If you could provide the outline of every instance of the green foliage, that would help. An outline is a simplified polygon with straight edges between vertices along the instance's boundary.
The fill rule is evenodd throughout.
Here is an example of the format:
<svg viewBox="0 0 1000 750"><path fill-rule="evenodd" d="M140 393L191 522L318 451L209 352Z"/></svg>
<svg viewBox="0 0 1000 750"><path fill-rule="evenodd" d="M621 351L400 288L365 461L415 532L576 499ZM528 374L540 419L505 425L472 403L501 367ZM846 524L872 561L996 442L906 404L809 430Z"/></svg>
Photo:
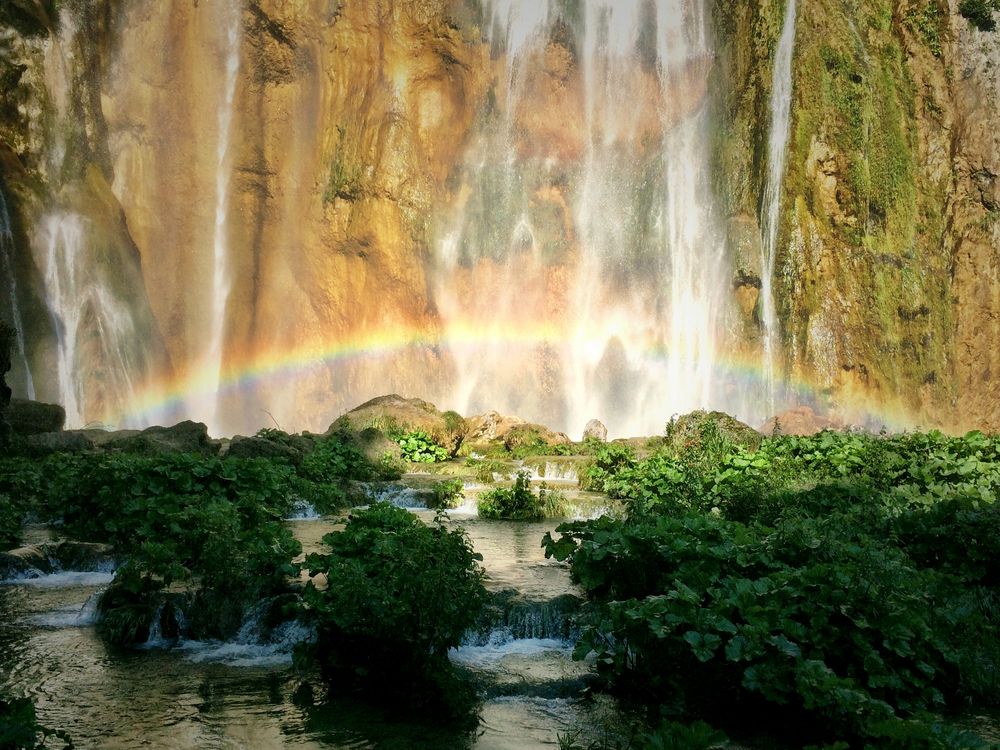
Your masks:
<svg viewBox="0 0 1000 750"><path fill-rule="evenodd" d="M1000 3L996 0L963 0L959 5L959 12L980 31L994 31L996 27L996 22L993 17L993 13L1000 10Z"/></svg>
<svg viewBox="0 0 1000 750"><path fill-rule="evenodd" d="M905 15L905 21L910 28L917 32L935 57L940 57L942 53L941 33L942 29L942 12L937 0L927 0L922 4L914 4L909 7Z"/></svg>
<svg viewBox="0 0 1000 750"><path fill-rule="evenodd" d="M347 133L345 126L337 125L337 141L334 154L332 159L326 189L324 193L324 202L332 202L338 198L349 201L356 201L362 194L362 172L360 167L351 163L348 152Z"/></svg>
<svg viewBox="0 0 1000 750"><path fill-rule="evenodd" d="M448 451L431 438L425 431L411 431L400 437L397 441L402 451L402 457L407 461L423 463L431 463L444 461L448 459L449 455Z"/></svg>
<svg viewBox="0 0 1000 750"><path fill-rule="evenodd" d="M543 482L537 494L533 493L530 486L530 478L528 472L522 471L516 475L512 488L497 487L482 494L478 500L478 512L480 517L490 519L524 521L538 521L550 517L558 517L565 514L565 500L559 492L552 490Z"/></svg>
<svg viewBox="0 0 1000 750"><path fill-rule="evenodd" d="M545 536L546 554L571 562L572 575L592 600L576 656L594 653L600 675L619 693L690 716L716 716L720 699L732 710L724 719L771 717L798 741L846 740L869 747L977 747L977 739L946 729L925 715L996 698L1000 668L1000 598L996 593L1000 575L1000 439L975 432L953 439L938 433L886 436L829 432L809 437L781 437L765 440L757 452L731 446L711 471L697 457L659 453L644 461L606 461L602 482L628 501L631 516L623 522L607 518L559 526L560 537Z"/></svg>
<svg viewBox="0 0 1000 750"><path fill-rule="evenodd" d="M497 475L504 478L509 478L513 472L509 463L494 459L488 459L468 458L465 465L475 469L475 476L477 481L483 484L493 484L496 480Z"/></svg>
<svg viewBox="0 0 1000 750"><path fill-rule="evenodd" d="M322 541L330 548L329 554L310 554L304 563L312 578L304 589L305 615L318 625L318 642L306 657L317 662L331 683L407 695L408 701L443 701L441 690L453 677L446 651L459 645L464 631L474 624L485 602L484 575L467 536L459 529L449 531L440 518L428 526L411 513L386 503L376 503L351 515L344 530L327 534Z"/></svg>
<svg viewBox="0 0 1000 750"><path fill-rule="evenodd" d="M17 546L20 540L23 522L26 516L36 512L41 485L41 468L38 462L30 459L13 457L14 458L0 458L0 549L7 549Z"/></svg>
<svg viewBox="0 0 1000 750"><path fill-rule="evenodd" d="M320 441L312 451L304 457L300 473L306 479L321 483L334 483L346 480L370 480L374 474L374 468L352 442L350 436L344 433L336 433Z"/></svg>
<svg viewBox="0 0 1000 750"><path fill-rule="evenodd" d="M614 480L619 473L636 465L637 461L635 454L631 447L625 444L617 443L602 444L595 452L593 460L582 472L580 478L580 485L582 489L606 493L613 497L619 497L619 488L615 486Z"/></svg>
<svg viewBox="0 0 1000 750"><path fill-rule="evenodd" d="M34 703L29 699L0 699L0 747L4 750L41 750L55 747L49 740L58 740L64 750L70 749L74 747L69 735L64 731L48 729L38 723Z"/></svg>
<svg viewBox="0 0 1000 750"><path fill-rule="evenodd" d="M464 496L464 485L461 479L453 478L435 483L432 489L432 501L428 504L431 509L452 509L457 508Z"/></svg>
<svg viewBox="0 0 1000 750"><path fill-rule="evenodd" d="M113 588L121 593L101 604L109 619L106 631L116 640L143 638L152 609L159 600L154 594L180 581L197 590L220 592L226 599L244 604L282 587L291 569L290 561L302 549L282 520L290 511L296 476L288 464L260 459L221 459L182 454L152 457L121 455L54 455L45 462L43 471L46 479L42 504L49 518L61 520L63 532L84 540L110 542L127 561L117 570ZM120 614L110 614L116 602L125 608Z"/></svg>
<svg viewBox="0 0 1000 750"><path fill-rule="evenodd" d="M0 493L0 551L18 546L20 539L25 511L23 504L14 500L10 495Z"/></svg>

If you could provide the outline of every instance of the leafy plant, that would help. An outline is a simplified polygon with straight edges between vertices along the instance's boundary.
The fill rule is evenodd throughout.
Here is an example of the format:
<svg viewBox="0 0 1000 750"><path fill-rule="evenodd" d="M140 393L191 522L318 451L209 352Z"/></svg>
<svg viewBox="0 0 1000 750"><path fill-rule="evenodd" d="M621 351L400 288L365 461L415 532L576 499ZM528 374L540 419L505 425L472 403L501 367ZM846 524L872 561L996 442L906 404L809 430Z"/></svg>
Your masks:
<svg viewBox="0 0 1000 750"><path fill-rule="evenodd" d="M996 22L993 17L994 12L1000 10L1000 4L995 0L963 0L959 5L959 13L968 20L980 31L994 31L996 28Z"/></svg>
<svg viewBox="0 0 1000 750"><path fill-rule="evenodd" d="M483 493L478 500L478 511L480 518L525 521L537 521L549 517L557 517L564 514L565 501L561 493L549 489L543 482L537 494L533 493L530 486L530 475L522 470L517 475L512 487L498 487Z"/></svg>
<svg viewBox="0 0 1000 750"><path fill-rule="evenodd" d="M326 535L322 540L331 550L326 554L310 554L304 563L311 577L304 590L305 614L318 627L318 642L302 658L318 662L328 680L335 684L348 684L359 688L405 694L410 702L445 701L445 686L453 683L452 669L446 651L460 644L463 632L474 624L485 601L484 575L468 538L461 530L448 530L440 517L429 526L407 511L381 501L351 515L344 529Z"/></svg>
<svg viewBox="0 0 1000 750"><path fill-rule="evenodd" d="M65 731L49 729L38 723L34 704L29 698L15 699L0 699L0 748L15 750L42 750L53 747L50 743L49 739L60 740L62 749L69 750L74 747L69 735Z"/></svg>
<svg viewBox="0 0 1000 750"><path fill-rule="evenodd" d="M449 455L447 450L436 442L424 431L412 431L400 437L397 441L402 451L402 456L405 460L420 463L431 463L444 461L448 459Z"/></svg>
<svg viewBox="0 0 1000 750"><path fill-rule="evenodd" d="M433 509L452 509L456 508L464 497L464 483L459 479L453 478L447 480L436 482L432 488L432 500L429 506Z"/></svg>

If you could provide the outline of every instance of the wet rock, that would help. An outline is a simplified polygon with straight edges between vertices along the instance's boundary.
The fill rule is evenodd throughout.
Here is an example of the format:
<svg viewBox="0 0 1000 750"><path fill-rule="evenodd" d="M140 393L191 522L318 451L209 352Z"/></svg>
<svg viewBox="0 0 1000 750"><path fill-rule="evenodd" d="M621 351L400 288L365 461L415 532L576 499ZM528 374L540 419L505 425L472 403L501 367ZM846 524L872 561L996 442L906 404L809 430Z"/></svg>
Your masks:
<svg viewBox="0 0 1000 750"><path fill-rule="evenodd" d="M506 450L513 450L524 445L536 443L552 446L571 443L570 439L563 433L555 432L542 425L529 423L517 417L502 415L495 411L491 411L484 414L466 419L468 430L463 441L463 452L485 452L501 444Z"/></svg>
<svg viewBox="0 0 1000 750"><path fill-rule="evenodd" d="M589 420L584 429L583 436L583 440L596 440L602 442L606 442L607 438L607 428L603 423L596 419Z"/></svg>
<svg viewBox="0 0 1000 750"><path fill-rule="evenodd" d="M344 430L357 435L373 430L388 436L399 432L422 431L453 453L462 441L467 422L455 412L441 412L432 404L419 398L407 398L394 394L375 398L353 409L333 423L325 434L329 436L335 432ZM372 442L370 432L367 441Z"/></svg>
<svg viewBox="0 0 1000 750"><path fill-rule="evenodd" d="M97 571L107 567L113 563L112 549L109 545L71 541L30 545L0 553L0 580L16 578L32 573L45 575L65 570L82 571Z"/></svg>

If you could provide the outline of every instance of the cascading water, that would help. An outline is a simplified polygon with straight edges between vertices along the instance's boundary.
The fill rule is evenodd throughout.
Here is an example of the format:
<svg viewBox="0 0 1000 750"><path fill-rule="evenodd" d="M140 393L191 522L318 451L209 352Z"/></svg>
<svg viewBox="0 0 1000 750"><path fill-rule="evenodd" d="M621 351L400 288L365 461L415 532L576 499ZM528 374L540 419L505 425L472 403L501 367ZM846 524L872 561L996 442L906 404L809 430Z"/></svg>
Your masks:
<svg viewBox="0 0 1000 750"><path fill-rule="evenodd" d="M136 398L131 375L136 368L131 352L138 336L130 312L113 291L105 274L108 270L88 247L86 219L75 213L50 213L39 222L34 240L37 252L41 255L46 302L56 335L56 378L60 403L65 407L67 427L81 427L93 417L116 406L119 413L126 412L121 407ZM81 373L100 374L92 380L102 386L84 391Z"/></svg>
<svg viewBox="0 0 1000 750"><path fill-rule="evenodd" d="M35 392L33 379L26 353L24 334L23 319L21 315L14 259L14 242L9 213L4 194L0 190L0 268L9 281L9 294L11 314L11 320L16 333L16 340L17 352L23 364L26 394L28 399L35 399Z"/></svg>
<svg viewBox="0 0 1000 750"><path fill-rule="evenodd" d="M570 429L577 431L594 415L601 414L618 434L656 433L671 413L711 405L714 399L715 351L720 312L727 291L724 246L709 184L705 84L711 54L702 4L679 0L659 1L651 18L646 3L596 3L587 5L586 32L581 63L585 80L587 151L575 213L581 236L580 261L576 272L572 307L575 326L570 342ZM642 153L643 116L661 131L655 153ZM641 39L642 28L652 23L656 39ZM636 76L636 69L645 59L648 73ZM646 163L644 173L636 173L634 163ZM645 112L643 101L656 103Z"/></svg>
<svg viewBox="0 0 1000 750"><path fill-rule="evenodd" d="M208 344L203 367L204 375L192 411L197 417L209 420L209 429L214 434L219 434L218 393L222 373L225 328L231 283L229 263L229 248L228 215L232 160L230 151L231 133L240 60L241 24L242 20L239 3L228 2L225 9L224 37L224 84L217 117L218 128L217 132L214 227L212 259L211 315Z"/></svg>
<svg viewBox="0 0 1000 750"><path fill-rule="evenodd" d="M489 408L507 410L578 432L589 418L600 417L614 434L655 434L672 413L702 407L726 407L730 394L720 386L715 356L730 285L721 223L714 210L709 167L707 81L712 52L702 0L675 0L586 3L579 15L561 14L553 5L509 1L491 3L485 23L494 52L504 55L503 87L467 153L464 187L457 193L455 218L440 245L436 299L448 343L463 339L472 327L476 345L450 346L459 373L450 404L463 413ZM577 81L570 72L556 93L544 89L557 59L548 46L555 33L576 59ZM524 136L538 106L561 107L569 121L560 130Z"/></svg>
<svg viewBox="0 0 1000 750"><path fill-rule="evenodd" d="M792 85L792 62L795 38L796 0L788 0L785 13L782 32L775 55L770 103L771 123L769 142L767 179L762 207L762 232L761 320L763 329L763 367L766 393L772 415L775 410L775 362L780 333L773 292L775 262L780 224L781 197L790 124Z"/></svg>

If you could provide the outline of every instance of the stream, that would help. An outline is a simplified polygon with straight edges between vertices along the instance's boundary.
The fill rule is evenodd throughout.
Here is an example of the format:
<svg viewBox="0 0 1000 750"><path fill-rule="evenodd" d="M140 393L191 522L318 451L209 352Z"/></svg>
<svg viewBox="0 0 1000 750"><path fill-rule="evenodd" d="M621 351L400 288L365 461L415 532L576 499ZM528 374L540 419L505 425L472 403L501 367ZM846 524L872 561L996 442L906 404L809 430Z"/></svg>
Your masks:
<svg viewBox="0 0 1000 750"><path fill-rule="evenodd" d="M142 648L125 649L105 644L95 631L97 594L114 576L108 571L61 571L37 578L6 581L0 584L0 690L34 698L41 724L67 731L79 748L454 748L496 750L558 747L558 734L595 721L608 707L588 708L578 700L591 666L571 660L572 642L566 617L546 603L574 592L566 567L544 557L540 539L559 524L485 521L476 517L474 500L449 513L447 523L463 526L482 556L489 590L508 592L521 609L488 632L470 633L461 647L451 652L451 661L471 674L483 698L479 727L472 733L440 729L429 716L427 724L401 722L389 706L377 707L323 695L320 684L292 668L293 645L310 634L293 622L264 638L258 635L253 612L232 642L166 641L154 633ZM320 550L322 537L343 520L304 512L288 522L306 552ZM412 506L413 511L430 522L434 512ZM408 505L406 492L398 493L397 504Z"/></svg>

